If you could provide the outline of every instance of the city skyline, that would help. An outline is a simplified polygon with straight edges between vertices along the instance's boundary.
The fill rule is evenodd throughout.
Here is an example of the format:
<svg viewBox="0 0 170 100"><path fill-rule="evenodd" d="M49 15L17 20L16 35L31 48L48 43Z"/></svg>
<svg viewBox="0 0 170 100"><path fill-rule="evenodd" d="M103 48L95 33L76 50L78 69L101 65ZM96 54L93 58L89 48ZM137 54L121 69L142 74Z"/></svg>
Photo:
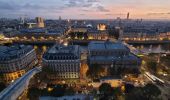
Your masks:
<svg viewBox="0 0 170 100"><path fill-rule="evenodd" d="M126 18L127 16L128 11L130 14L129 18L132 19L166 19L170 20L170 10L169 12L170 6L169 8L170 1L164 0L156 0L158 1L152 0L102 0L49 0L51 1L43 0L14 0L1 0L0 3L0 13L1 13L0 17L14 18L18 18L26 15L27 16L31 18L33 18L36 16L41 16L45 18L52 19L58 19L60 15L63 19L116 19L117 17Z"/></svg>

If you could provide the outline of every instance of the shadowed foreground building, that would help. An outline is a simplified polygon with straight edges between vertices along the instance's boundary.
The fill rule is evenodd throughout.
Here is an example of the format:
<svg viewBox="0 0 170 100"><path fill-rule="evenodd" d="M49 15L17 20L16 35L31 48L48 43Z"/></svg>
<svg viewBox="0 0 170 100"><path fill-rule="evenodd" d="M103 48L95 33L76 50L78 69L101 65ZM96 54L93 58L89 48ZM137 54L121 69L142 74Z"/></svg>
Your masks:
<svg viewBox="0 0 170 100"><path fill-rule="evenodd" d="M130 52L129 48L124 45L120 42L103 41L93 41L95 42L90 42L88 46L88 50L89 54L88 59L89 65L92 66L96 64L108 69L113 68L117 71L118 70L123 69L138 70L140 66L141 60L136 56Z"/></svg>
<svg viewBox="0 0 170 100"><path fill-rule="evenodd" d="M16 79L20 77L24 74L29 70L33 68L38 62L35 51L32 46L16 45L8 47L6 46L0 46L0 81L8 84L12 82Z"/></svg>
<svg viewBox="0 0 170 100"><path fill-rule="evenodd" d="M43 56L43 70L44 68L46 72L47 70L49 74L46 76L50 79L74 79L79 78L80 74L80 51L79 46L75 45L74 47L73 45L67 46L60 45L56 45L54 46L46 52Z"/></svg>

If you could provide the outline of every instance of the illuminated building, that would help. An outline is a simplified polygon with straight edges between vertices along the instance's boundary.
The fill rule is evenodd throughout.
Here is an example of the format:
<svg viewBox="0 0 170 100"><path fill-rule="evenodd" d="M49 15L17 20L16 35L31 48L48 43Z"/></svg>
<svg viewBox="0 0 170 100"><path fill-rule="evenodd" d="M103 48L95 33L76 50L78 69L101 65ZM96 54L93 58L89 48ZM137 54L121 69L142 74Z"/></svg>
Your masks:
<svg viewBox="0 0 170 100"><path fill-rule="evenodd" d="M24 29L20 30L20 33L15 34L14 37L18 37L19 39L23 39L25 37L29 40L38 40L36 39L41 40L43 38L49 40L54 40L61 36L63 33L64 35L64 28L63 30L61 29L57 29L53 30L55 29L51 30L53 29L47 29L49 30L42 28L44 29L40 28L32 28L30 29Z"/></svg>
<svg viewBox="0 0 170 100"><path fill-rule="evenodd" d="M37 60L35 51L32 46L16 45L8 47L6 46L0 46L0 81L8 84L11 82L12 82L16 79L22 76L26 72L37 64L38 61Z"/></svg>
<svg viewBox="0 0 170 100"><path fill-rule="evenodd" d="M28 28L44 28L45 26L43 18L39 17L37 17L35 18L36 22L29 22L25 24L25 27Z"/></svg>
<svg viewBox="0 0 170 100"><path fill-rule="evenodd" d="M45 27L43 18L39 17L36 17L36 21L38 29L39 28L44 28Z"/></svg>
<svg viewBox="0 0 170 100"><path fill-rule="evenodd" d="M98 24L97 27L97 29L101 31L106 30L106 25L104 24Z"/></svg>
<svg viewBox="0 0 170 100"><path fill-rule="evenodd" d="M88 28L84 26L73 26L72 25L71 30L70 32L74 33L75 32L80 32L84 33L87 32Z"/></svg>
<svg viewBox="0 0 170 100"><path fill-rule="evenodd" d="M170 32L163 32L165 33L160 33L158 36L159 41L160 40L164 40L162 39L166 40L168 39L169 41L170 39Z"/></svg>
<svg viewBox="0 0 170 100"><path fill-rule="evenodd" d="M109 37L108 31L104 31L94 30L88 30L88 35L87 33L88 39L93 40L107 40Z"/></svg>
<svg viewBox="0 0 170 100"><path fill-rule="evenodd" d="M49 74L46 76L50 79L74 79L79 78L80 74L80 51L79 46L75 45L75 46L72 45L70 46L56 45L54 46L46 52L43 56L43 67L45 70L45 71L49 70Z"/></svg>

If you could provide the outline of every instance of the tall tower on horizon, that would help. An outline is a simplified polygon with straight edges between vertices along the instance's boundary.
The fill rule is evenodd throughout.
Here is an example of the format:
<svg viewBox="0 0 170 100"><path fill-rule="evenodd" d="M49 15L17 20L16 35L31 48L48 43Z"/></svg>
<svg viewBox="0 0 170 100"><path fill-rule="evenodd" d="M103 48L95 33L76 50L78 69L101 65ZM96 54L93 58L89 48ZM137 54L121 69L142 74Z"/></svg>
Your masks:
<svg viewBox="0 0 170 100"><path fill-rule="evenodd" d="M127 20L129 20L130 14L128 11L127 16Z"/></svg>
<svg viewBox="0 0 170 100"><path fill-rule="evenodd" d="M25 23L25 19L22 15L22 17L20 17L20 23L23 24Z"/></svg>
<svg viewBox="0 0 170 100"><path fill-rule="evenodd" d="M59 17L59 21L63 20L62 19L60 15Z"/></svg>

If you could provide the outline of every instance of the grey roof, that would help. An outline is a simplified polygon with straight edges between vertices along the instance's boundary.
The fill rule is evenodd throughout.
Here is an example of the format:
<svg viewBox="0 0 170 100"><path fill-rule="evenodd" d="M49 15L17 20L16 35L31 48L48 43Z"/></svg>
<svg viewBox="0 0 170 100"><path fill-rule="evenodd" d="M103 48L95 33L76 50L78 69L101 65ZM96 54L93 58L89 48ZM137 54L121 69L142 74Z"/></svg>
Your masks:
<svg viewBox="0 0 170 100"><path fill-rule="evenodd" d="M47 51L43 56L43 58L45 58L47 60L62 60L75 59L79 59L80 54L79 50L79 46L78 45L74 45L73 47L73 45L65 46L57 44L57 45L54 46Z"/></svg>
<svg viewBox="0 0 170 100"><path fill-rule="evenodd" d="M135 61L139 60L138 57L137 57L132 54L130 54L125 56L119 57L113 55L107 56L93 56L89 58L91 62L92 61L96 61L94 60L107 62L118 61L128 61L137 60Z"/></svg>
<svg viewBox="0 0 170 100"><path fill-rule="evenodd" d="M15 46L9 46L11 47L5 46L0 46L0 61L4 61L16 59L24 55L33 49L33 47L31 46L17 45L13 45Z"/></svg>
<svg viewBox="0 0 170 100"><path fill-rule="evenodd" d="M22 33L45 33L46 31L46 29L42 28L34 28L30 29L23 29L19 31Z"/></svg>
<svg viewBox="0 0 170 100"><path fill-rule="evenodd" d="M108 41L92 41L94 42L90 42L88 46L89 50L108 50L119 49L123 49L128 50L128 48L124 45L122 43L116 42L115 43Z"/></svg>

